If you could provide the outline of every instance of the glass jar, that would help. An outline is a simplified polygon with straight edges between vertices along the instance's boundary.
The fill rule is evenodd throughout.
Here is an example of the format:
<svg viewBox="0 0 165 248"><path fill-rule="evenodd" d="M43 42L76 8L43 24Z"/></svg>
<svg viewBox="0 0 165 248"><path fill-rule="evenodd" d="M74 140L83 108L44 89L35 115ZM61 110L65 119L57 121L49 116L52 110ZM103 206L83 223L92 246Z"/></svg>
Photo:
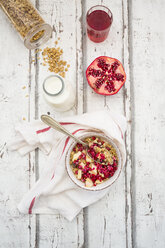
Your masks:
<svg viewBox="0 0 165 248"><path fill-rule="evenodd" d="M20 36L23 40L24 41L24 45L29 49L34 49L38 47L42 44L46 42L50 37L52 32L52 29L50 25L46 23L40 15L38 11L37 11L29 0L0 0L0 5L18 32Z"/></svg>
<svg viewBox="0 0 165 248"><path fill-rule="evenodd" d="M58 75L51 75L53 76L49 76L44 80L43 85L43 94L46 101L54 107L56 111L66 111L72 108L75 103L75 92L70 82L66 80L65 81Z"/></svg>

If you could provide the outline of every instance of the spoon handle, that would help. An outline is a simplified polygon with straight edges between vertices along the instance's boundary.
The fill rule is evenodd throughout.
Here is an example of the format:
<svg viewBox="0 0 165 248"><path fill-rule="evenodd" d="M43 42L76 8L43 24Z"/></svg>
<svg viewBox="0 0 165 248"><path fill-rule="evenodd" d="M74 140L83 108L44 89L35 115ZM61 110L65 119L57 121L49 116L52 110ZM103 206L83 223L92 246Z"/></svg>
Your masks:
<svg viewBox="0 0 165 248"><path fill-rule="evenodd" d="M81 143L83 146L87 146L87 144L82 141L71 133L66 129L58 122L54 119L48 115L41 115L41 119L44 123L60 132L67 135L72 138L79 143Z"/></svg>

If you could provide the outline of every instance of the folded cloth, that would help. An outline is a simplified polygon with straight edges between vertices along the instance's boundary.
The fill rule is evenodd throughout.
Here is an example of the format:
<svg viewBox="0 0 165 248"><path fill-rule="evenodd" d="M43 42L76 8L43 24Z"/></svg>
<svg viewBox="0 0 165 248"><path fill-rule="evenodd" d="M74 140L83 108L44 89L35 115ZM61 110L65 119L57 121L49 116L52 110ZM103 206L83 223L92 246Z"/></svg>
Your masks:
<svg viewBox="0 0 165 248"><path fill-rule="evenodd" d="M21 213L42 213L47 214L59 212L70 221L79 213L81 209L95 202L103 197L109 190L109 188L99 191L88 191L82 189L72 182L65 169L65 155L70 143L72 140L65 135L45 125L40 120L35 121L24 124L19 124L16 128L16 136L13 142L8 145L10 150L17 150L22 156L32 151L37 147L47 155L48 159L46 164L39 179L30 190L23 198L17 207ZM122 160L124 166L126 154L125 151L125 146L123 138L126 128L126 121L124 116L113 113L110 111L103 111L83 114L81 115L64 118L59 122L63 125L71 132L76 135L81 135L91 130L100 130L116 142L121 152Z"/></svg>

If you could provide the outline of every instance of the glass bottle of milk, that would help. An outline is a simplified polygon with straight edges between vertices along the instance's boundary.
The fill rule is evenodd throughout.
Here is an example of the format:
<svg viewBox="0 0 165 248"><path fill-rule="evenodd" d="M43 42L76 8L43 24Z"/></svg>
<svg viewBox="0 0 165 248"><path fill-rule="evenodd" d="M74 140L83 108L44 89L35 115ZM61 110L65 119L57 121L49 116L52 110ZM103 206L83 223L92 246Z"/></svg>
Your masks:
<svg viewBox="0 0 165 248"><path fill-rule="evenodd" d="M72 108L75 102L75 92L71 84L71 83L66 80L64 82L63 78L58 75L51 75L44 80L43 85L43 93L46 100L49 104L53 105L56 111L66 111Z"/></svg>

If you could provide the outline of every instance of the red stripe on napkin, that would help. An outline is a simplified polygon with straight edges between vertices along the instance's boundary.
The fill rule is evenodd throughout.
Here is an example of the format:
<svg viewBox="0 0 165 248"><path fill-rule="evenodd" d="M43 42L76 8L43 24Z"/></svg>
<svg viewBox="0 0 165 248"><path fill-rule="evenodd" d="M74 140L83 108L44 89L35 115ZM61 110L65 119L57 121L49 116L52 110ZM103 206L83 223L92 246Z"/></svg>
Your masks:
<svg viewBox="0 0 165 248"><path fill-rule="evenodd" d="M34 197L30 205L29 210L29 214L32 214L32 210L35 200L36 197Z"/></svg>
<svg viewBox="0 0 165 248"><path fill-rule="evenodd" d="M70 137L67 137L66 142L65 140L65 144L61 155L62 156L69 141ZM78 132L78 131L82 131L86 129L78 129L76 130L71 134L74 134ZM51 181L54 177L54 172L51 178Z"/></svg>
<svg viewBox="0 0 165 248"><path fill-rule="evenodd" d="M54 173L51 178L51 181L54 177Z"/></svg>
<svg viewBox="0 0 165 248"><path fill-rule="evenodd" d="M121 134L122 140L124 138L123 135L122 129L120 127L117 122L113 119L113 120L118 127Z"/></svg>
<svg viewBox="0 0 165 248"><path fill-rule="evenodd" d="M70 137L67 137L66 141L65 142L65 143L62 154L63 154L67 145L69 141ZM86 129L78 129L76 130L72 133L73 135L79 131L82 131Z"/></svg>
<svg viewBox="0 0 165 248"><path fill-rule="evenodd" d="M36 131L37 134L45 132L50 130L51 127L49 127ZM76 123L68 122L60 122L61 125L69 125L74 124Z"/></svg>
<svg viewBox="0 0 165 248"><path fill-rule="evenodd" d="M52 127L49 127L36 131L37 134L42 133L47 131Z"/></svg>

